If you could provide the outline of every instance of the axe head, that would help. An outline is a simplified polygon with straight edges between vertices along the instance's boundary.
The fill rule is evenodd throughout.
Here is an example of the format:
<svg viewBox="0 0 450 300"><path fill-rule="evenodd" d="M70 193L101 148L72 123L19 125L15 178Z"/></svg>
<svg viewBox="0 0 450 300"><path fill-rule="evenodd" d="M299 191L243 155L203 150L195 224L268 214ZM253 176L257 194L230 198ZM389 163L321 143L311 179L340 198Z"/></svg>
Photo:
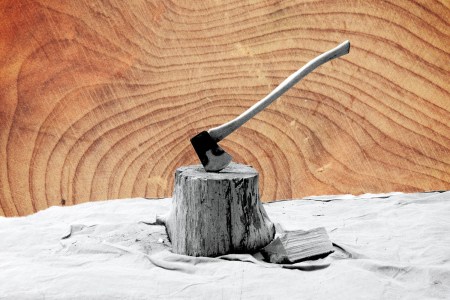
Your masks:
<svg viewBox="0 0 450 300"><path fill-rule="evenodd" d="M190 140L202 164L207 172L217 172L225 168L231 162L232 158L228 153L224 151L210 135L207 131L203 131L195 136Z"/></svg>

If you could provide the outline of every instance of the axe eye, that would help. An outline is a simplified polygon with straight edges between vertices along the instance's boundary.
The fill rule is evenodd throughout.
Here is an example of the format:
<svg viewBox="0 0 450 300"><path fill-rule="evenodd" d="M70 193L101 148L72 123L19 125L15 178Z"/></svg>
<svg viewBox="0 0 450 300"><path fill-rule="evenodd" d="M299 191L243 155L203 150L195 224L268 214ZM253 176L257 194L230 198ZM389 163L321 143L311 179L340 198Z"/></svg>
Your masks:
<svg viewBox="0 0 450 300"><path fill-rule="evenodd" d="M212 149L211 150L212 154L217 156L221 155L225 152L221 147L217 145L218 146Z"/></svg>

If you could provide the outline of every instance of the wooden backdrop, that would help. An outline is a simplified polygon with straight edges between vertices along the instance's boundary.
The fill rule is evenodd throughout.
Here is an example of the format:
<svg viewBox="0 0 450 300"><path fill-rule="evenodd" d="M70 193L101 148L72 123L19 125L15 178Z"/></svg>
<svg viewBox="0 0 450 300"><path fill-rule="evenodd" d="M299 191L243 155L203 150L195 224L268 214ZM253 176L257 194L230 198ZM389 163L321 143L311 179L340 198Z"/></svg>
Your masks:
<svg viewBox="0 0 450 300"><path fill-rule="evenodd" d="M198 132L225 122L236 116L265 95L286 77L317 55L349 38L352 45L350 54L317 69L263 112L221 143L237 162L253 165L261 173L260 188L264 201L322 194L429 191L450 189L450 26L449 1L416 0L412 1L362 1L352 0L330 1L145 1L88 0L70 1L48 0L1 0L0 5L0 215L12 216L29 214L52 205L70 205L87 201L131 197L164 197L171 196L174 170L179 166L198 162L188 139Z"/></svg>

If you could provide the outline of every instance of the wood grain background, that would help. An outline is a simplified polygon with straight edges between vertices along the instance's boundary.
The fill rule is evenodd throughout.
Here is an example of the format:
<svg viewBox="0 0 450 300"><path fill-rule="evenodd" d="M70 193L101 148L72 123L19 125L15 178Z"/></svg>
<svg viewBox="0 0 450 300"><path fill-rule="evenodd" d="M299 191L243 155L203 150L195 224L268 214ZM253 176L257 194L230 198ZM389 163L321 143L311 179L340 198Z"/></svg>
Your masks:
<svg viewBox="0 0 450 300"><path fill-rule="evenodd" d="M29 214L53 205L70 205L87 201L128 197L166 197L172 194L174 171L178 166L198 163L188 139L198 132L228 121L264 96L287 76L320 53L330 49L348 38L353 43L350 54L321 67L256 117L221 143L237 162L253 165L261 173L260 186L263 201L323 194L442 190L450 190L450 56L449 1L416 0L412 1L209 1L21 0L0 1L0 215L12 216Z"/></svg>

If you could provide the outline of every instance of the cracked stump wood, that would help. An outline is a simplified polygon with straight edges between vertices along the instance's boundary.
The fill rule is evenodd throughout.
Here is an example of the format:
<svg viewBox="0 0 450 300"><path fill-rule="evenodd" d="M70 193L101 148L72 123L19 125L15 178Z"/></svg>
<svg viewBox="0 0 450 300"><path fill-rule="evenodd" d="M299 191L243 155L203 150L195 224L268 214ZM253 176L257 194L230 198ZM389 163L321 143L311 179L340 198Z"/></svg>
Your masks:
<svg viewBox="0 0 450 300"><path fill-rule="evenodd" d="M258 183L258 172L251 167L239 164L233 163L219 173L207 173L201 165L186 166L178 168L175 174L175 183L172 208L168 216L161 218L165 224L172 243L172 248L175 253L196 256L216 256L228 253L239 253L255 251L265 246L273 239L275 232L274 226L268 217L259 198Z"/></svg>

